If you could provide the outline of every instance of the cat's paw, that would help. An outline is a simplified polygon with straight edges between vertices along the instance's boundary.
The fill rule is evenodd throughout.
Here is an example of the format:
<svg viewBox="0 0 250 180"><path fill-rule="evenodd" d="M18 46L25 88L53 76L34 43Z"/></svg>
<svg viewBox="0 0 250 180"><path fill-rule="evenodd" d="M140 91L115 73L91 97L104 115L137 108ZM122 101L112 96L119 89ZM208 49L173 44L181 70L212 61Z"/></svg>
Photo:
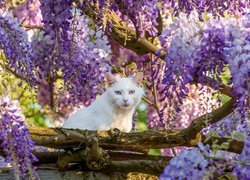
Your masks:
<svg viewBox="0 0 250 180"><path fill-rule="evenodd" d="M117 128L113 128L108 131L109 135L113 138L118 137L121 135L121 131Z"/></svg>

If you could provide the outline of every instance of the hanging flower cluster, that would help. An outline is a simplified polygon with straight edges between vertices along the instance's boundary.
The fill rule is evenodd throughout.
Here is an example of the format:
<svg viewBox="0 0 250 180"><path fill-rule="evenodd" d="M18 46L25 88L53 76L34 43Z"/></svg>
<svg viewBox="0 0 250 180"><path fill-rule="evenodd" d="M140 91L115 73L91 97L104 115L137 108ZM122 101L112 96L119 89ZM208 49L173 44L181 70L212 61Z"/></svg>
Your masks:
<svg viewBox="0 0 250 180"><path fill-rule="evenodd" d="M13 101L7 96L1 96L0 99L0 137L1 147L6 154L5 161L11 164L13 171L15 175L16 179L23 178L27 175L32 179L38 179L38 175L36 173L32 164L34 162L38 159L33 155L32 151L32 147L34 147L34 142L30 139L29 132L27 126L24 122L24 117L20 110L19 106L17 101Z"/></svg>

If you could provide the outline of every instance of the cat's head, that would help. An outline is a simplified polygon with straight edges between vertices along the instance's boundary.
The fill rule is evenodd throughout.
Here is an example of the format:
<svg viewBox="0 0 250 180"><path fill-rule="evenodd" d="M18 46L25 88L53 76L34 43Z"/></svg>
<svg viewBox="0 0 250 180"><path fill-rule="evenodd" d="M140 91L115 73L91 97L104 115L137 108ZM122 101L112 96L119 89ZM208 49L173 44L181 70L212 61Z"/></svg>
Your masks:
<svg viewBox="0 0 250 180"><path fill-rule="evenodd" d="M106 77L109 87L107 89L108 98L113 105L119 108L124 110L128 110L132 108L133 107L137 106L140 101L142 97L143 91L141 87L141 85L143 77L143 73L139 72L134 76L130 78L124 78L116 77L112 74L108 73Z"/></svg>

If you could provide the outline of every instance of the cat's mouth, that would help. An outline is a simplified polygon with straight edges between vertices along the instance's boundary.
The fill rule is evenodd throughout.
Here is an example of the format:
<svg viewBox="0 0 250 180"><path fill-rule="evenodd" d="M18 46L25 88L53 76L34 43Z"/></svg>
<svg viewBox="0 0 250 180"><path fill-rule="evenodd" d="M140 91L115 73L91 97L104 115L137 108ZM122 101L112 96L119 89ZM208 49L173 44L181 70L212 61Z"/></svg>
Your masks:
<svg viewBox="0 0 250 180"><path fill-rule="evenodd" d="M127 109L131 106L130 105L126 103L124 104L122 104L122 108Z"/></svg>

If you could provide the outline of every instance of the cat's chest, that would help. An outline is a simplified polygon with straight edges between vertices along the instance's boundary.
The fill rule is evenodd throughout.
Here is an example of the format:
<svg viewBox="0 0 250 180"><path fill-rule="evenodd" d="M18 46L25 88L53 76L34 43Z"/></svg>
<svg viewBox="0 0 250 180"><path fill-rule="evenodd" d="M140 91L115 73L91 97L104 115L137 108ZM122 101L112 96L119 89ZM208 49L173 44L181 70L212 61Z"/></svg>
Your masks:
<svg viewBox="0 0 250 180"><path fill-rule="evenodd" d="M124 113L114 112L113 111L112 116L113 120L117 119L121 119L120 120L128 118L128 115Z"/></svg>
<svg viewBox="0 0 250 180"><path fill-rule="evenodd" d="M113 128L118 128L118 126L121 131L129 132L132 126L132 116L131 114L117 113L112 113L112 116L110 118L111 122L110 120L110 127Z"/></svg>
<svg viewBox="0 0 250 180"><path fill-rule="evenodd" d="M115 122L120 122L120 123L125 121L129 121L131 118L131 113L127 112L126 113L118 111L116 110L118 109L114 109L108 108L107 109L103 108L103 109L96 110L92 110L91 113L93 117L97 117L103 121L110 122L110 123Z"/></svg>

